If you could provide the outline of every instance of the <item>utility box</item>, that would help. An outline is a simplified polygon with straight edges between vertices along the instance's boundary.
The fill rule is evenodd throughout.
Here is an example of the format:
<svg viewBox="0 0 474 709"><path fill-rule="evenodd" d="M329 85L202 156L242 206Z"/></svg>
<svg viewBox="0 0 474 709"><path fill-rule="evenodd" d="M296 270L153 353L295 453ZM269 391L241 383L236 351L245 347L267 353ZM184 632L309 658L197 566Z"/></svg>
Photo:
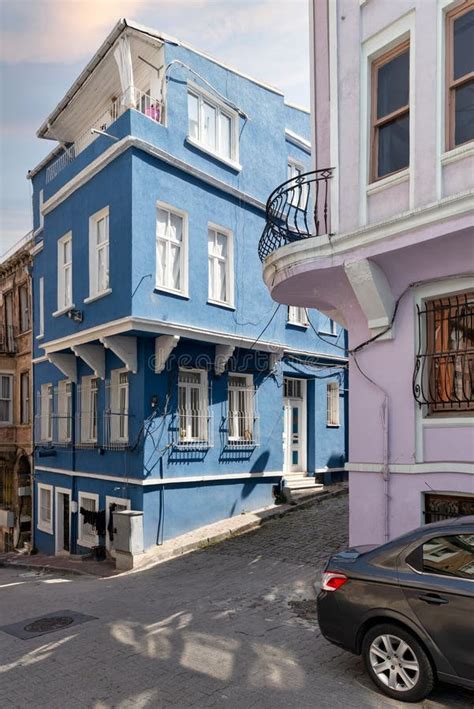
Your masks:
<svg viewBox="0 0 474 709"><path fill-rule="evenodd" d="M133 568L137 557L144 553L143 525L143 511L123 510L121 511L113 512L114 546L116 557L116 568L124 570Z"/></svg>
<svg viewBox="0 0 474 709"><path fill-rule="evenodd" d="M0 509L0 527L7 528L12 528L14 525L14 515L13 511L4 509Z"/></svg>

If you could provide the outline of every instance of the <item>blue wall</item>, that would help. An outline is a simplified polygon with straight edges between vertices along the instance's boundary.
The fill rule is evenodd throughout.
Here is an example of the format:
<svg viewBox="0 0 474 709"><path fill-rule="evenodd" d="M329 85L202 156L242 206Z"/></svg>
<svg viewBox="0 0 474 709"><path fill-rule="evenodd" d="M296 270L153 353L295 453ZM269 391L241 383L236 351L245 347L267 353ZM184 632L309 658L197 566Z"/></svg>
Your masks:
<svg viewBox="0 0 474 709"><path fill-rule="evenodd" d="M252 373L257 391L259 445L238 450L228 450L224 428L228 374L214 375L215 345L200 341L197 334L182 337L161 375L154 372L153 361L156 334L139 328L129 333L137 337L138 371L129 375L130 410L128 450L114 451L103 448L103 416L105 405L105 381L99 383L99 440L96 448L44 446L37 441L35 480L71 489L75 500L79 491L92 491L100 494L99 508L105 507L105 495L132 498L132 508L143 510L146 547L212 521L272 503L272 487L280 480L283 463L283 376L298 376L307 379L308 472L343 466L345 453L345 375L336 369L316 369L289 357L270 372L268 354L258 350L257 339L283 344L294 352L324 355L323 363L331 365L331 357L344 355L345 335L338 327L335 337L327 333L327 319L315 311L309 313L314 329L287 324L287 307L276 307L263 283L256 247L265 223L263 204L274 187L287 179L287 161L291 158L310 170L310 155L285 135L286 128L310 140L310 115L285 104L282 95L243 77L183 47L166 44L166 64L176 58L189 65L249 116L239 118L239 171L187 142L187 79L200 83L187 69L173 64L167 88L167 126L163 126L136 111L127 111L107 130L120 139L130 134L166 152L167 160L133 147L126 150L44 216L44 228L35 235L44 248L35 256L33 279L35 332L38 336L38 278L45 278L45 337L34 340L34 388L37 393L44 382L56 385L63 377L56 367L41 358L44 344L65 337L63 352L70 352L68 337L128 316L251 339L257 345L250 350L237 347L227 369ZM171 446L171 430L176 409L178 367L184 355L188 364L208 368L213 446L185 453ZM189 224L189 293L187 298L156 290L156 209L160 200L187 212ZM207 233L209 221L233 231L235 292L235 308L208 304L208 270ZM83 302L89 295L89 217L107 205L109 210L110 276L111 293L90 303ZM109 138L99 137L49 183L45 183L46 166L33 177L34 225L39 226L38 199L42 188L47 201L112 145ZM73 236L73 303L84 314L82 323L51 314L57 309L57 240L70 230ZM341 379L341 427L329 428L326 424L326 382ZM261 202L252 205L178 167L176 158ZM216 481L160 485L160 479L197 477L216 476ZM37 530L35 543L43 551L54 552L54 537ZM124 364L109 350L105 350L106 376ZM222 481L217 476L263 473L270 476ZM78 357L78 381L93 371ZM159 401L155 411L150 404L153 396Z"/></svg>

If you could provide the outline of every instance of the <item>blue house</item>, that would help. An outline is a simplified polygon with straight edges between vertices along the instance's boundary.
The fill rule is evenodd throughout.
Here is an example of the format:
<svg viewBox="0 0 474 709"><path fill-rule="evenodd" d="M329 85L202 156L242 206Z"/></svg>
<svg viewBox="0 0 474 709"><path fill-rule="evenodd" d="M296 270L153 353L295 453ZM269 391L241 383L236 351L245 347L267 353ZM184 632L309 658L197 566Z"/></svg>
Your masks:
<svg viewBox="0 0 474 709"><path fill-rule="evenodd" d="M213 521L270 505L281 486L311 486L343 476L345 457L346 333L320 313L273 303L261 279L257 245L265 220L265 200L273 185L310 169L309 116L305 110L285 103L282 92L242 74L175 39L121 19L38 132L39 137L56 141L56 147L28 176L32 180L35 239L34 256L35 546L45 553L85 553L102 542L113 552L111 512L127 509L142 512L144 549Z"/></svg>

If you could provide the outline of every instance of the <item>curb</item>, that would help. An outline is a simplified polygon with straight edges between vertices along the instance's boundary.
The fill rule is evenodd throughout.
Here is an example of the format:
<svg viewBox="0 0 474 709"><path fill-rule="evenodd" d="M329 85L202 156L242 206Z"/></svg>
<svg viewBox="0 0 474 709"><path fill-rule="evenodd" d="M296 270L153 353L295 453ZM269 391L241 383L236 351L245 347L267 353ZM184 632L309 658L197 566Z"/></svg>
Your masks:
<svg viewBox="0 0 474 709"><path fill-rule="evenodd" d="M90 573L86 570L54 566L46 564L36 565L23 561L0 559L0 567L20 568L37 571L53 572L75 576L85 576L96 579L113 578L146 570L165 562L192 552L204 549L210 546L258 529L266 523L283 517L287 514L319 504L330 499L348 494L348 487L342 487L336 490L331 490L315 493L298 502L284 504L258 513L258 518L245 523L238 527L224 531L220 531L198 540L185 543L172 549L157 552L154 558L140 562L131 570L105 576Z"/></svg>
<svg viewBox="0 0 474 709"><path fill-rule="evenodd" d="M156 553L153 559L139 561L133 569L124 571L119 575L131 574L147 570L157 565L192 552L204 549L210 546L258 529L266 523L283 517L287 514L319 504L326 500L348 494L348 487L316 493L299 502L291 504L286 503L278 507L260 512L260 517L244 524L237 528L226 531L221 531L202 539L186 543L169 550L164 550Z"/></svg>

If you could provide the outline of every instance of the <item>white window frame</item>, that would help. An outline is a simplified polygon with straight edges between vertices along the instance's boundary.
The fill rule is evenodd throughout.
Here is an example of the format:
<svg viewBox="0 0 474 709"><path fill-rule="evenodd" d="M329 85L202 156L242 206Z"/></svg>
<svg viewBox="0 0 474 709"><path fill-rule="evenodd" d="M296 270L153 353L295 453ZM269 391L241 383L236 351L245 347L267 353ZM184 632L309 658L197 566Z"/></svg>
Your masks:
<svg viewBox="0 0 474 709"><path fill-rule="evenodd" d="M287 319L287 323L291 325L295 325L301 327L307 328L309 324L307 313L307 309L302 306L293 306L289 305L288 308ZM304 319L302 320L302 316Z"/></svg>
<svg viewBox="0 0 474 709"><path fill-rule="evenodd" d="M81 546L90 548L99 544L99 538L97 534L91 534L86 537L84 534L84 518L79 509L84 506L83 501L85 499L93 500L95 504L95 511L99 512L99 494L79 491L78 496L78 532L77 543Z"/></svg>
<svg viewBox="0 0 474 709"><path fill-rule="evenodd" d="M81 377L81 391L80 414L80 442L83 444L96 444L98 440L98 421L99 415L98 408L99 378L93 375ZM91 404L93 400L92 393L95 393L95 435L90 435L92 431L92 415L94 412Z"/></svg>
<svg viewBox="0 0 474 709"><path fill-rule="evenodd" d="M307 170L302 163L290 157L287 159L287 180L293 179L307 172ZM296 191L293 192L289 201L292 206L300 207L305 210L308 197L308 186L306 183L302 183L301 188L301 194Z"/></svg>
<svg viewBox="0 0 474 709"><path fill-rule="evenodd" d="M69 232L62 237L58 241L57 287L58 303L58 308L55 315L60 314L74 308L73 297L73 271L72 242L72 232ZM63 258L64 248L67 243L70 243L71 256L69 262L63 263ZM66 301L66 274L69 273L70 293L70 298Z"/></svg>
<svg viewBox="0 0 474 709"><path fill-rule="evenodd" d="M198 101L198 133L197 138L190 135L189 126L189 116L188 114L187 141L216 158L231 165L235 169L240 170L239 157L239 114L225 103L193 82L188 81L187 96L191 93ZM202 135L203 131L203 108L205 102L216 111L216 146L214 149L203 141ZM231 147L229 156L222 152L220 144L221 138L220 122L219 117L223 115L230 119L230 137Z"/></svg>
<svg viewBox="0 0 474 709"><path fill-rule="evenodd" d="M89 297L83 300L86 303L111 293L110 282L110 268L109 264L110 250L110 234L109 205L89 217ZM104 283L100 285L99 262L99 252L105 252L105 268L106 274ZM97 240L98 225L102 220L106 220L106 239L99 245Z"/></svg>
<svg viewBox="0 0 474 709"><path fill-rule="evenodd" d="M58 442L63 443L70 443L72 439L72 382L67 379L58 381L57 410L56 416L57 426L57 434Z"/></svg>
<svg viewBox="0 0 474 709"><path fill-rule="evenodd" d="M338 334L337 331L337 323L331 318L327 317L325 321L323 326L320 326L319 331L322 335L323 334L330 336L335 336ZM326 330L325 324L326 324L327 322L328 326Z"/></svg>
<svg viewBox="0 0 474 709"><path fill-rule="evenodd" d="M37 486L38 493L37 508L37 528L44 533L53 534L53 495L53 491L54 489L52 485L42 483L38 483ZM42 514L43 509L42 498L44 493L49 493L50 499L50 511L49 520L44 518Z"/></svg>
<svg viewBox="0 0 474 709"><path fill-rule="evenodd" d="M44 225L44 216L42 212L42 208L44 203L44 189L40 189L39 191L38 198L38 203L39 225L39 230L43 229Z"/></svg>
<svg viewBox="0 0 474 709"><path fill-rule="evenodd" d="M8 419L4 421L0 421L0 426L9 426L13 424L13 373L9 372L0 372L0 380L4 377L8 378L9 382L9 397L2 398L2 387L0 387L0 394L1 400L9 402L8 409L9 413Z"/></svg>
<svg viewBox="0 0 474 709"><path fill-rule="evenodd" d="M48 442L52 441L53 435L52 427L53 417L53 406L54 392L52 383L42 383L40 390L40 442Z"/></svg>
<svg viewBox="0 0 474 709"><path fill-rule="evenodd" d="M208 226L208 302L233 308L235 303L234 296L234 265L233 242L233 232L227 229L209 221ZM214 289L218 288L217 275L217 269L211 266L211 261L225 261L226 283L226 300L221 300L218 298L213 297L212 288L212 278L214 278ZM226 257L223 258L209 252L209 232L222 235L226 237Z"/></svg>
<svg viewBox="0 0 474 709"><path fill-rule="evenodd" d="M208 384L208 374L206 370L193 368L179 368L179 375L200 374L200 380L199 384L191 382L181 382L178 375L178 443L185 445L195 443L209 443L209 407ZM197 389L199 392L198 423L197 436L193 434L192 427L193 429L193 412L189 405L191 398L191 391ZM185 428L181 428L181 391L185 391Z"/></svg>
<svg viewBox="0 0 474 709"><path fill-rule="evenodd" d="M111 443L128 443L129 437L129 390L130 386L129 377L130 372L125 368L115 369L111 371L110 386L110 420L109 422ZM122 375L126 375L126 381L121 381ZM122 397L125 405L122 408Z"/></svg>
<svg viewBox="0 0 474 709"><path fill-rule="evenodd" d="M175 207L165 202L158 201L156 207L156 234L155 247L156 251L155 260L156 271L155 278L155 286L156 290L178 294L184 297L188 297L188 244L189 240L188 223L188 213ZM169 245L171 241L168 236L162 238L158 234L158 210L164 211L179 217L182 219L182 237L180 249L180 280L181 288L177 289L165 284L158 283L158 244L159 240L165 241L167 253L169 253ZM168 217L168 227L169 225L170 217ZM167 279L165 274L165 281L171 279Z"/></svg>
<svg viewBox="0 0 474 709"><path fill-rule="evenodd" d="M227 389L228 425L228 441L231 443L250 444L255 444L256 437L255 424L255 411L253 374L249 374L229 373ZM231 392L238 392L243 390L245 393L244 397L245 407L242 418L251 425L251 439L246 438L244 431L244 436L238 435L240 425L239 421L238 410L230 408ZM231 379L238 379L245 381L245 387L237 387L231 384ZM235 435L231 435L231 427L238 433Z"/></svg>
<svg viewBox="0 0 474 709"><path fill-rule="evenodd" d="M44 278L43 276L39 278L38 285L38 296L39 318L39 331L36 339L44 338L44 324L45 320L44 301Z"/></svg>
<svg viewBox="0 0 474 709"><path fill-rule="evenodd" d="M20 425L29 425L31 422L30 390L30 370L22 371L19 375L20 399ZM27 382L26 391L24 384L25 380ZM23 421L24 417L26 411L26 421Z"/></svg>
<svg viewBox="0 0 474 709"><path fill-rule="evenodd" d="M340 385L338 381L332 381L327 383L327 427L331 427L335 428L340 427Z"/></svg>

